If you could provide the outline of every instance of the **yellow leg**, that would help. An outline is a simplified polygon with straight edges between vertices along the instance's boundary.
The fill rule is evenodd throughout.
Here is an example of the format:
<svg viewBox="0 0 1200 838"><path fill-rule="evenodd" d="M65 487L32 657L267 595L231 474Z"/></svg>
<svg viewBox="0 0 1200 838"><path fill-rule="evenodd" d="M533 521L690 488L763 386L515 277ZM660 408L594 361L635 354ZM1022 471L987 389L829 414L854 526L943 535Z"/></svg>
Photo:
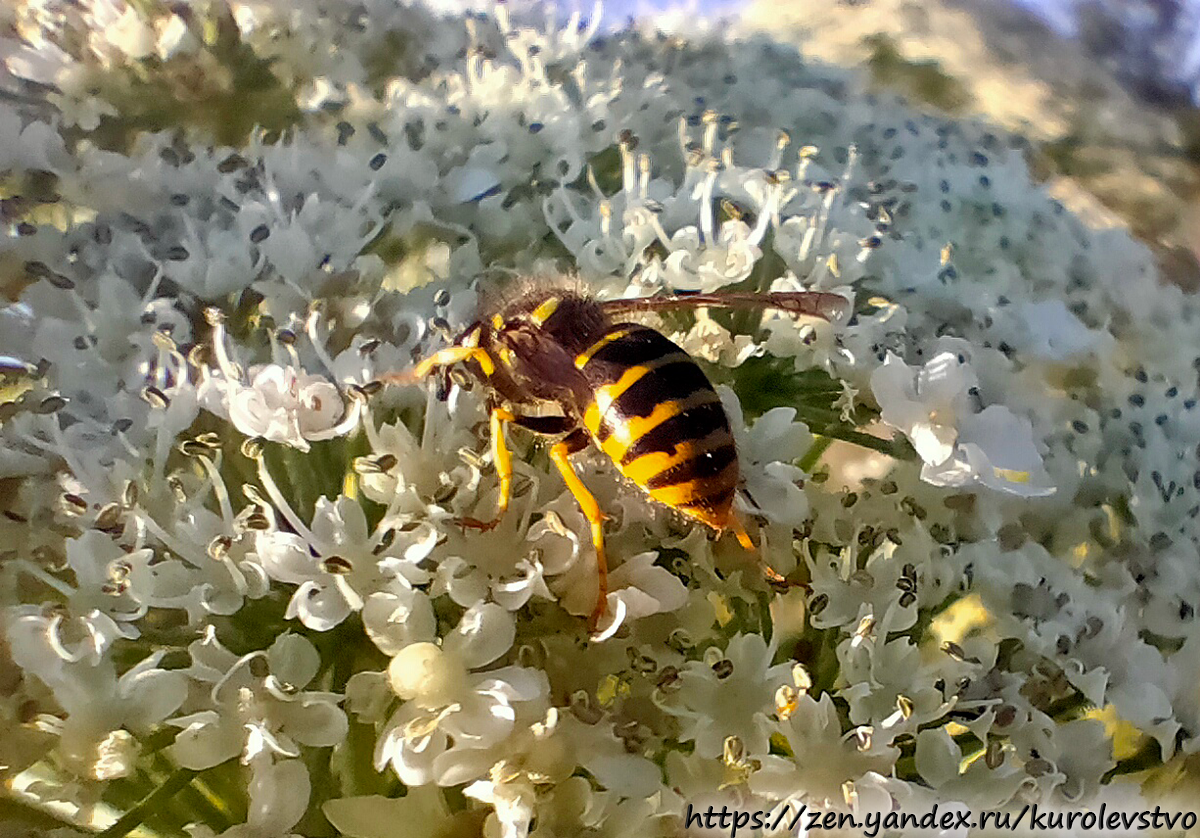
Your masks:
<svg viewBox="0 0 1200 838"><path fill-rule="evenodd" d="M597 602L588 622L589 630L595 631L605 612L607 596L607 568L603 540L603 516L593 496L580 479L568 459L569 446L562 440L551 447L550 456L579 505L585 517L591 525L592 537L597 559L598 577L598 591Z"/></svg>
<svg viewBox="0 0 1200 838"><path fill-rule="evenodd" d="M474 360L482 369L485 375L490 377L495 371L495 366L489 353L484 349L477 347L453 346L438 351L418 364L411 372L414 379L426 378L436 367L447 366L467 360Z"/></svg>
<svg viewBox="0 0 1200 838"><path fill-rule="evenodd" d="M513 469L511 455L507 446L504 431L504 423L514 421L515 417L510 411L500 408L493 408L491 415L491 442L494 462L500 484L500 494L496 518L499 519L506 512L511 496Z"/></svg>
<svg viewBox="0 0 1200 838"><path fill-rule="evenodd" d="M757 549L738 517L731 512L727 528L732 531L741 545L748 551L756 552ZM768 565L760 555L758 561L762 572L769 582L779 584L792 585L788 580Z"/></svg>
<svg viewBox="0 0 1200 838"><path fill-rule="evenodd" d="M731 510L729 520L728 527L734 534L741 545L747 550L752 552L757 549L741 522Z"/></svg>
<svg viewBox="0 0 1200 838"><path fill-rule="evenodd" d="M382 375L376 380L385 383L404 385L412 384L426 377L437 368L473 359L481 368L485 376L489 377L495 373L495 363L487 351L478 347L453 346L442 349L422 361L412 369L401 372Z"/></svg>
<svg viewBox="0 0 1200 838"><path fill-rule="evenodd" d="M472 518L464 518L459 521L462 525L486 531L492 529L498 524L508 507L511 497L513 472L512 459L505 440L504 423L515 421L517 417L505 408L496 407L491 410L490 425L492 453L500 485L500 494L496 516L491 521L483 521Z"/></svg>

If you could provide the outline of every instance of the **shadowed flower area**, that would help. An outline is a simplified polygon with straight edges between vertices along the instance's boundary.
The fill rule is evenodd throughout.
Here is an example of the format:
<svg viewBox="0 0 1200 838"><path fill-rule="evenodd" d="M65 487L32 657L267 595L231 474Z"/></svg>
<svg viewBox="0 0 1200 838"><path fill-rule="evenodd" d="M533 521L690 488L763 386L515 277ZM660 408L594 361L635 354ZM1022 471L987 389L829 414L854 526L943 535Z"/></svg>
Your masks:
<svg viewBox="0 0 1200 838"><path fill-rule="evenodd" d="M771 39L691 26L600 30L597 13L563 22L517 8L452 14L398 1L27 2L0 9L0 507L0 815L36 834L211 838L470 836L680 835L688 805L865 814L961 807L1144 808L1186 782L1200 739L1198 308L1123 230L1090 228L1033 181L1021 148L979 122L932 117ZM408 374L523 278L561 276L600 300L689 292L828 292L846 301L828 320L748 307L637 315L691 353L715 385L738 448L742 490L735 502L757 552L651 501L594 446L572 458L602 512L609 569L605 619L588 631L600 584L590 524L537 440L513 427L512 501L492 528L504 465L489 442L490 392L459 367L417 382Z"/></svg>

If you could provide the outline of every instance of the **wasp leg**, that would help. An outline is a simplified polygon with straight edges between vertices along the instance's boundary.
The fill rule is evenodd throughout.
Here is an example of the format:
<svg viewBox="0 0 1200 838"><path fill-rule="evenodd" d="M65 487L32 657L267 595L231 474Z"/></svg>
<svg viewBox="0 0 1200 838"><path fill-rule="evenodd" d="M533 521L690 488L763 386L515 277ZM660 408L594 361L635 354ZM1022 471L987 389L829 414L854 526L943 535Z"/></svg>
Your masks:
<svg viewBox="0 0 1200 838"><path fill-rule="evenodd" d="M412 374L414 378L419 379L426 377L436 368L453 364L468 360L474 360L481 368L485 376L492 376L495 371L495 365L489 353L484 349L477 347L453 346L439 350L421 362L413 369Z"/></svg>
<svg viewBox="0 0 1200 838"><path fill-rule="evenodd" d="M733 532L739 542L746 550L757 553L757 549L739 518L731 512L727 528ZM757 555L757 561L761 571L766 579L773 584L784 585L789 587L801 584L791 582L768 565L761 555Z"/></svg>
<svg viewBox="0 0 1200 838"><path fill-rule="evenodd" d="M580 431L557 443L551 447L550 456L591 526L592 538L596 554L598 574L598 592L596 604L588 622L589 631L594 632L605 612L608 589L607 584L607 567L603 539L603 516L595 499L578 476L568 459L568 455L587 446L587 438Z"/></svg>
<svg viewBox="0 0 1200 838"><path fill-rule="evenodd" d="M517 417L511 412L501 407L493 407L490 416L490 427L492 454L500 485L500 494L495 517L488 522L468 517L458 519L460 525L483 531L489 531L497 525L507 510L511 497L513 471L511 454L507 446L504 431L504 423L516 421Z"/></svg>
<svg viewBox="0 0 1200 838"><path fill-rule="evenodd" d="M469 360L475 361L481 368L485 377L491 377L495 372L495 364L490 354L484 349L477 347L451 346L440 350L422 361L412 369L403 372L379 376L378 381L386 383L410 384L426 377L436 369Z"/></svg>
<svg viewBox="0 0 1200 838"><path fill-rule="evenodd" d="M731 512L727 528L731 530L741 545L747 550L753 552L757 550L756 546L750 538L742 523L738 517Z"/></svg>
<svg viewBox="0 0 1200 838"><path fill-rule="evenodd" d="M490 426L492 453L500 485L500 495L496 516L488 522L468 517L457 519L460 525L487 532L497 525L507 510L511 497L513 471L511 454L505 441L504 428L505 423L512 423L541 435L554 436L572 429L576 423L567 416L553 416L543 417L518 415L502 407L494 406L491 411Z"/></svg>

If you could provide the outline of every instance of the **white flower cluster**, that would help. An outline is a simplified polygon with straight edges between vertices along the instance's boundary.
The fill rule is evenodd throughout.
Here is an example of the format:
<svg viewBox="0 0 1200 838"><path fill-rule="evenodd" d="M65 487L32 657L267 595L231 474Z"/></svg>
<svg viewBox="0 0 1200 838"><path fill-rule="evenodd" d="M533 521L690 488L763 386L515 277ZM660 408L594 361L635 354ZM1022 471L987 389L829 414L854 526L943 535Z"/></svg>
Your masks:
<svg viewBox="0 0 1200 838"><path fill-rule="evenodd" d="M1149 254L1120 231L1091 231L1033 185L1020 152L984 127L918 115L764 38L597 31L596 18L562 27L496 11L447 18L396 0L151 2L22 0L0 9L0 138L3 403L0 407L0 651L15 668L0 692L0 772L8 796L81 826L200 836L391 835L398 821L415 834L636 835L682 829L686 803L871 812L952 800L976 809L1025 802L1087 806L1113 777L1200 750L1200 504L1197 303L1158 281ZM850 309L838 322L801 322L781 312L708 313L658 323L718 379L745 475L743 507L765 562L794 586L775 590L741 547L650 503L597 452L576 459L606 516L611 618L596 638L585 627L599 584L587 520L544 457L520 440L509 512L486 532L460 522L491 517L499 494L480 388L453 371L426 386L380 387L474 319L479 301L508 275L569 271L600 297L719 289L839 292Z"/></svg>

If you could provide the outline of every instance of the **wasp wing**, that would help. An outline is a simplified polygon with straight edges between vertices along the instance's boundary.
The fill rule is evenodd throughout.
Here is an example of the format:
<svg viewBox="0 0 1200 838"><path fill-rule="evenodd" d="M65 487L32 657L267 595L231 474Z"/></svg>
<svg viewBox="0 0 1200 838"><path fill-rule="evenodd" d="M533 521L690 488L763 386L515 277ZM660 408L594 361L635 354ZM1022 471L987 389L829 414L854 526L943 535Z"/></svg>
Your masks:
<svg viewBox="0 0 1200 838"><path fill-rule="evenodd" d="M598 302L605 312L611 316L640 312L660 312L705 307L730 308L773 308L793 314L816 317L827 320L835 319L847 309L849 302L841 295L819 292L719 292L715 293L687 293L639 298L625 298Z"/></svg>

